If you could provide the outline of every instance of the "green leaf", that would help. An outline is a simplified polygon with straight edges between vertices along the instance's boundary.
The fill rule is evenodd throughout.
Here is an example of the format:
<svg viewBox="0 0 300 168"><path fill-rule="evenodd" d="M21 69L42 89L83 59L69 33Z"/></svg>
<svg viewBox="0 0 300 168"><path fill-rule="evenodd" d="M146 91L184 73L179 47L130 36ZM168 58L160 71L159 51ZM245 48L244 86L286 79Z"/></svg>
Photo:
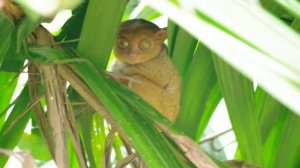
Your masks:
<svg viewBox="0 0 300 168"><path fill-rule="evenodd" d="M168 26L167 28L168 36L167 40L168 38L168 54L172 57L176 41L176 37L179 30L179 26L175 23L170 20L168 20Z"/></svg>
<svg viewBox="0 0 300 168"><path fill-rule="evenodd" d="M87 13L86 13L81 33L80 37L80 41L77 48L79 52L84 55L87 59L98 67L104 69L106 65L111 52L114 41L114 37L116 36L118 30L118 26L120 22L128 0L121 0L123 1L115 0L108 0L110 1L102 0L90 0L88 6Z"/></svg>
<svg viewBox="0 0 300 168"><path fill-rule="evenodd" d="M285 123L284 129L281 136L280 137L280 142L278 146L278 150L277 150L275 159L273 163L272 167L276 168L287 167L295 168L300 166L299 158L300 156L300 140L299 142L300 135L299 131L300 127L300 117L296 115L293 113L289 112Z"/></svg>
<svg viewBox="0 0 300 168"><path fill-rule="evenodd" d="M18 143L23 134L23 132L30 118L30 110L25 113L24 113L27 106L30 102L29 94L28 89L28 88L27 84L18 98L13 109L12 110L9 116L2 127L0 133L0 147L6 149L13 149ZM4 157L0 157L0 167L4 166L8 158L3 156Z"/></svg>
<svg viewBox="0 0 300 168"><path fill-rule="evenodd" d="M38 26L39 26L42 21L42 19L32 20L30 19L32 18L25 17L20 23L17 28L16 45L17 46L16 51L19 52L21 48L22 44L27 42L27 38L30 33Z"/></svg>
<svg viewBox="0 0 300 168"><path fill-rule="evenodd" d="M287 109L260 88L259 87L256 91L256 97L257 107L259 114L260 126L262 139L264 147L264 152L265 166L268 167L273 167L276 155L276 151L278 150L278 146L281 140L282 135L284 127L286 123L286 118L288 113L288 109Z"/></svg>
<svg viewBox="0 0 300 168"><path fill-rule="evenodd" d="M214 68L211 51L204 46L205 45L200 44L197 49L187 73L183 81L182 91L181 108L180 113L176 122L176 128L182 131L191 138L196 140L196 136L200 123L202 124L202 128L201 132L203 132L215 108L212 108L209 112L204 110L210 107L206 105L211 105L211 107L215 107L218 103L218 100L211 104L208 104L212 95L213 94L217 94L217 92L212 92L212 90L216 84L216 74Z"/></svg>
<svg viewBox="0 0 300 168"><path fill-rule="evenodd" d="M11 46L13 41L12 37L12 33L13 35L15 29L13 25L7 20L6 19L5 17L0 14L0 42L1 40L0 47L0 68L1 66L3 61Z"/></svg>
<svg viewBox="0 0 300 168"><path fill-rule="evenodd" d="M87 155L87 159L89 160L91 167L96 167L95 157L93 153L93 150L100 150L98 149L93 149L92 146L92 138L91 136L95 133L92 133L94 129L93 128L93 123L92 118L93 120L93 114L89 111L91 110L90 108L88 112L86 109L84 112L84 113L78 116L77 120L81 130L83 144L85 148ZM101 164L101 162L98 162L98 164ZM103 149L103 146L102 147Z"/></svg>
<svg viewBox="0 0 300 168"><path fill-rule="evenodd" d="M241 154L245 160L260 166L264 166L263 157L263 151L261 138L258 121L256 108L255 103L254 90L252 82L243 76L222 60L220 58L214 57L214 61L219 82L222 94L223 94L229 115L238 143ZM232 83L232 81L238 81L237 84Z"/></svg>
<svg viewBox="0 0 300 168"><path fill-rule="evenodd" d="M300 20L298 19L296 19L292 22L291 27L299 33L300 33Z"/></svg>
<svg viewBox="0 0 300 168"><path fill-rule="evenodd" d="M291 14L298 19L300 19L300 2L296 0L291 0L287 1L281 0L275 0L275 2L282 6L285 9Z"/></svg>
<svg viewBox="0 0 300 168"><path fill-rule="evenodd" d="M114 142L113 146L114 145L113 147L116 154L116 161L118 161L122 159L123 157L122 153L122 149L124 146L124 145L119 135L120 134L116 134L114 138Z"/></svg>
<svg viewBox="0 0 300 168"><path fill-rule="evenodd" d="M30 152L34 158L45 162L51 160L52 158L50 154L47 146L42 136L40 135L35 134L31 134L23 133L23 134L18 144L18 147L23 151L30 151Z"/></svg>
<svg viewBox="0 0 300 168"><path fill-rule="evenodd" d="M57 64L61 63L76 62L76 58L71 59L68 54L67 49L66 52L61 52L61 50L55 48L51 48L51 47L46 46L44 47L29 47L27 57L28 55L29 59L38 63L47 64L52 64L56 63Z"/></svg>
<svg viewBox="0 0 300 168"><path fill-rule="evenodd" d="M106 129L108 129L109 128L105 127L105 120L99 115L94 115L93 118L92 122L93 124L92 130L94 130L94 131L91 135L91 144L95 158L96 165L99 165L96 167L101 167L102 164L99 164L103 162L105 145L105 137L106 139L105 133Z"/></svg>
<svg viewBox="0 0 300 168"><path fill-rule="evenodd" d="M147 6L144 6L144 7L140 13L138 14L136 18L142 18L148 20L153 20L161 16L161 14L151 8Z"/></svg>
<svg viewBox="0 0 300 168"><path fill-rule="evenodd" d="M282 122L286 116L287 114L288 109L281 104L272 97L267 93L260 88L257 88L256 93L256 98L257 110L260 123L262 139L264 142L272 131L274 135L274 125L278 126L283 124L279 124L278 122Z"/></svg>
<svg viewBox="0 0 300 168"><path fill-rule="evenodd" d="M83 107L80 105L74 105L73 104L72 109L74 112L79 111L80 111L80 112L76 117L76 127L78 127L77 131L81 131L77 134L80 134L80 138L82 142L82 146L84 147L86 155L86 159L87 159L91 167L96 167L95 157L93 153L94 150L100 150L97 148L93 148L92 145L93 145L91 136L94 134L93 120L93 114L90 108L85 105ZM69 87L68 91L69 99L73 102L82 102L83 100L73 88ZM82 108L86 110L81 111L80 110L82 110ZM74 155L74 159L78 159L75 157Z"/></svg>
<svg viewBox="0 0 300 168"><path fill-rule="evenodd" d="M261 5L270 12L274 15L278 17L284 21L288 24L290 24L293 19L293 17L275 1L273 0L261 0Z"/></svg>
<svg viewBox="0 0 300 168"><path fill-rule="evenodd" d="M218 83L215 83L211 90L207 99L206 105L204 110L205 111L201 112L202 116L200 121L199 124L195 138L196 140L200 140L201 137L207 127L207 125L210 120L212 115L220 102L222 98L221 92Z"/></svg>
<svg viewBox="0 0 300 168"><path fill-rule="evenodd" d="M136 8L140 3L140 1L138 0L131 0L127 2L126 8L123 15L122 20L122 21L127 20L131 17L131 15Z"/></svg>
<svg viewBox="0 0 300 168"><path fill-rule="evenodd" d="M72 40L76 40L75 41L70 43L65 43L68 45L74 47L76 47L79 40L82 27L84 19L88 4L88 1L84 1L80 6L72 11L72 15L70 19L64 24L61 31L57 37L55 37L55 40L60 42ZM76 41L77 39L78 41Z"/></svg>
<svg viewBox="0 0 300 168"><path fill-rule="evenodd" d="M259 87L256 92L257 107L259 114L261 126L262 138L264 142L264 158L266 161L266 167L280 167L284 166L291 167L298 167L299 165L298 160L299 156L300 142L298 141L300 134L295 130L300 130L300 117L294 114L290 113L288 109L281 104L261 89Z"/></svg>
<svg viewBox="0 0 300 168"><path fill-rule="evenodd" d="M11 99L13 94L16 87L17 81L16 73L14 73L0 72L0 98L1 96L0 103L0 128L1 128L5 120L5 111L4 111L10 104Z"/></svg>
<svg viewBox="0 0 300 168"><path fill-rule="evenodd" d="M7 72L21 72L24 64L24 59L23 61L19 60L13 61L15 60L11 60L5 59L2 64L1 69L0 67L0 71Z"/></svg>
<svg viewBox="0 0 300 168"><path fill-rule="evenodd" d="M69 163L69 167L76 168L80 168L80 166L78 158L76 155L76 152L73 146L72 147L72 142L68 139L67 143L68 147L68 155Z"/></svg>
<svg viewBox="0 0 300 168"><path fill-rule="evenodd" d="M173 44L172 45L172 51L170 51L173 62L176 66L181 75L184 76L187 72L191 62L193 58L194 52L197 44L197 40L184 30L181 28L179 28L172 31L176 31L175 32L170 32L170 29L168 33L173 34L173 36L176 32L176 35L171 43L170 39L168 42Z"/></svg>

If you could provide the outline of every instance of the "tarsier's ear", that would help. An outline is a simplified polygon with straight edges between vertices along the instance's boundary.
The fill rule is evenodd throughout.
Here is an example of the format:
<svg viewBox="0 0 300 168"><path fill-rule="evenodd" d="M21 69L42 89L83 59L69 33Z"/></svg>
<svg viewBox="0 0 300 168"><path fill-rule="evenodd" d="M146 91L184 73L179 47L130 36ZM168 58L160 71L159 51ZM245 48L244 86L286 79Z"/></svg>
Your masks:
<svg viewBox="0 0 300 168"><path fill-rule="evenodd" d="M160 30L155 33L155 39L162 41L164 41L167 37L167 28L161 28Z"/></svg>

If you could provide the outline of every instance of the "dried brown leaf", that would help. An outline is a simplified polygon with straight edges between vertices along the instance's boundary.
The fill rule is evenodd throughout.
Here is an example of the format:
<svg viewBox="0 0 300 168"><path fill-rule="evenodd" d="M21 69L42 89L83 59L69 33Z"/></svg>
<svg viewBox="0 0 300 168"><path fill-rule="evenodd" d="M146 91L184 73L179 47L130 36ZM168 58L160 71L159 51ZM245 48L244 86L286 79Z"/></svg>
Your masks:
<svg viewBox="0 0 300 168"><path fill-rule="evenodd" d="M247 163L245 161L239 160L228 160L223 162L229 165L233 168L259 168L258 166Z"/></svg>
<svg viewBox="0 0 300 168"><path fill-rule="evenodd" d="M54 144L54 158L57 166L62 168L66 168L69 167L68 164L68 159L66 142L65 135L65 116L64 116L66 112L65 105L62 93L61 92L60 85L58 81L58 74L56 70L56 66L54 65L39 65L39 68L42 75L44 89L46 102L47 103L48 119L51 127L53 139L55 139Z"/></svg>
<svg viewBox="0 0 300 168"><path fill-rule="evenodd" d="M8 156L12 156L14 157L21 163L22 167L23 168L37 168L37 166L34 159L31 155L32 154L30 154L26 152L16 152L9 150L4 149L0 149L0 153L4 154Z"/></svg>
<svg viewBox="0 0 300 168"><path fill-rule="evenodd" d="M199 145L195 143L195 142L186 136L173 133L169 128L164 125L158 123L159 128L169 137L174 141L185 154L185 155L196 167L201 168L218 168L218 167L207 155L200 147Z"/></svg>

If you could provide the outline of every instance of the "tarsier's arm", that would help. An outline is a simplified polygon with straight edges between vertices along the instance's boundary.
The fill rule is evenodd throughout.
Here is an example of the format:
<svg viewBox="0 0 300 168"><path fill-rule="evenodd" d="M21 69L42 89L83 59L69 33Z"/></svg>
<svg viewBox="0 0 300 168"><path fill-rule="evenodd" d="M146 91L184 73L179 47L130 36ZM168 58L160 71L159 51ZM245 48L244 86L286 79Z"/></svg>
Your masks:
<svg viewBox="0 0 300 168"><path fill-rule="evenodd" d="M138 75L131 76L131 78L133 80L129 80L128 87L154 107L159 111L172 122L175 121L177 115L178 109L179 106L177 101L172 100L173 95L167 90L166 89L159 86L148 79L142 76Z"/></svg>
<svg viewBox="0 0 300 168"><path fill-rule="evenodd" d="M177 116L177 115L179 108L179 96L178 96L180 93L179 89L171 90L165 88L158 85L147 78L141 75L134 75L130 76L116 72L110 72L109 75L127 87L141 97L147 102L160 112L167 118L172 122L174 122ZM180 88L176 84L175 88Z"/></svg>
<svg viewBox="0 0 300 168"><path fill-rule="evenodd" d="M121 73L122 73L128 76L140 75L148 79L154 84L158 85L160 87L165 88L169 85L170 79L176 70L174 69L168 56L164 56L166 57L161 57L154 61L151 61L145 64L135 65L130 65L124 68Z"/></svg>
<svg viewBox="0 0 300 168"><path fill-rule="evenodd" d="M106 74L115 80L121 83L126 86L128 86L129 81L137 83L141 83L140 81L136 80L135 80L131 77L127 75L117 72L106 72Z"/></svg>
<svg viewBox="0 0 300 168"><path fill-rule="evenodd" d="M147 74L135 67L129 67L125 69L124 68L123 74L125 74L127 76L141 76L149 80L149 82L150 82L158 86L159 87L164 88L168 85L169 81L169 77L168 76L164 77L156 76L153 74L156 72L152 72L149 74ZM160 73L159 75L161 75Z"/></svg>

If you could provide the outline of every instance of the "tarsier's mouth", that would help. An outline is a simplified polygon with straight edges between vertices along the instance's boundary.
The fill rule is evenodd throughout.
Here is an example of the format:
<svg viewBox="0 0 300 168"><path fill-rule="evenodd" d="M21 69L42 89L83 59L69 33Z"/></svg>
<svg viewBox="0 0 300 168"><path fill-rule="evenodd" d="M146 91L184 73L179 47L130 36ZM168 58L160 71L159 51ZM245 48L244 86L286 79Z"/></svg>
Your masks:
<svg viewBox="0 0 300 168"><path fill-rule="evenodd" d="M130 59L132 60L136 60L139 56L139 54L135 53L131 53L129 56Z"/></svg>

